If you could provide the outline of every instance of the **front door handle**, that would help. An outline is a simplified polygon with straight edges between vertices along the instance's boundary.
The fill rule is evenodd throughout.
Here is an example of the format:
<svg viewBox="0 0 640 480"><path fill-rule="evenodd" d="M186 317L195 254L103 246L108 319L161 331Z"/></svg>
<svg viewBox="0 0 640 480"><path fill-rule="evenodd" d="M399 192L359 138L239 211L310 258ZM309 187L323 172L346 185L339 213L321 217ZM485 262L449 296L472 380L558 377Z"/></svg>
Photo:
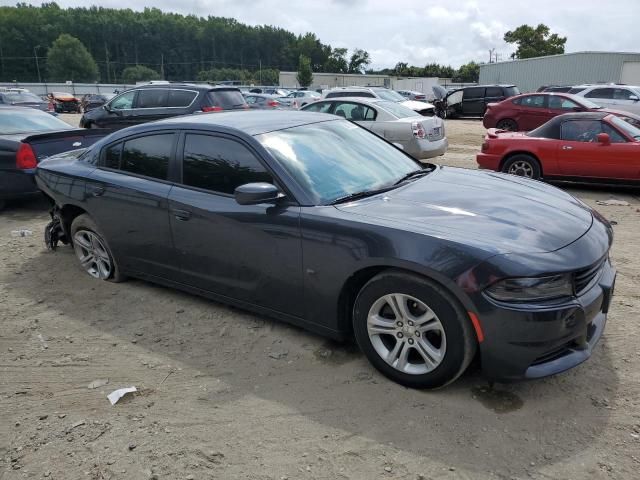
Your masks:
<svg viewBox="0 0 640 480"><path fill-rule="evenodd" d="M101 186L90 186L88 189L91 195L95 197L99 197L105 193L105 188Z"/></svg>
<svg viewBox="0 0 640 480"><path fill-rule="evenodd" d="M563 148L561 149L566 150L571 150L574 148L571 146L565 145L561 147Z"/></svg>
<svg viewBox="0 0 640 480"><path fill-rule="evenodd" d="M191 217L191 212L185 210L177 209L172 209L172 212L174 216L177 220L186 221L188 221Z"/></svg>

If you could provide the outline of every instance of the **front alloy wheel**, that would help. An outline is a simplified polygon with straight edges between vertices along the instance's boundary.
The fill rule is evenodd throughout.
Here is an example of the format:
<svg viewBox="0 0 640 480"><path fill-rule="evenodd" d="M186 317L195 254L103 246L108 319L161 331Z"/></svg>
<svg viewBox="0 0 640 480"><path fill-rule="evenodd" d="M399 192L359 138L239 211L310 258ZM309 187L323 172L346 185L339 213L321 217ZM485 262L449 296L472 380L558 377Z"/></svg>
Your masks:
<svg viewBox="0 0 640 480"><path fill-rule="evenodd" d="M407 374L424 374L432 371L439 366L446 352L446 336L443 326L435 313L423 302L409 295L398 293L392 293L379 298L372 306L369 312L367 322L367 329L370 341L379 356L395 369Z"/></svg>
<svg viewBox="0 0 640 480"><path fill-rule="evenodd" d="M427 278L400 270L390 269L377 274L363 286L355 301L353 312L353 328L356 341L374 367L394 381L408 387L417 388L439 388L455 380L468 366L476 352L477 345L471 324L466 312L452 293L441 285Z"/></svg>

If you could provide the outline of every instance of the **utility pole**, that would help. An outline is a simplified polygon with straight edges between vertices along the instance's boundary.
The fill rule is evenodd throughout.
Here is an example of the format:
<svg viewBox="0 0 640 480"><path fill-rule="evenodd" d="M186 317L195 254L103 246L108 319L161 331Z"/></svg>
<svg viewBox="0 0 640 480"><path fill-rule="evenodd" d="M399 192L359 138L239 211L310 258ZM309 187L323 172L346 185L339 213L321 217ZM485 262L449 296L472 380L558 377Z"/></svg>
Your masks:
<svg viewBox="0 0 640 480"><path fill-rule="evenodd" d="M107 83L110 83L110 73L109 56L107 44L106 40L104 43L105 51L106 68L107 78Z"/></svg>
<svg viewBox="0 0 640 480"><path fill-rule="evenodd" d="M259 77L260 85L262 85L262 78L261 69L262 71L261 66L261 59L259 59Z"/></svg>
<svg viewBox="0 0 640 480"><path fill-rule="evenodd" d="M495 48L491 48L493 49L489 49L489 63L493 63L493 58L495 50Z"/></svg>
<svg viewBox="0 0 640 480"><path fill-rule="evenodd" d="M39 67L38 57L37 53L37 49L41 47L42 46L38 45L33 48L35 59L37 71L38 78L38 82L41 83L42 83L41 75Z"/></svg>
<svg viewBox="0 0 640 480"><path fill-rule="evenodd" d="M164 81L165 78L164 71L164 55L165 54L161 53L161 72L160 70L161 77Z"/></svg>

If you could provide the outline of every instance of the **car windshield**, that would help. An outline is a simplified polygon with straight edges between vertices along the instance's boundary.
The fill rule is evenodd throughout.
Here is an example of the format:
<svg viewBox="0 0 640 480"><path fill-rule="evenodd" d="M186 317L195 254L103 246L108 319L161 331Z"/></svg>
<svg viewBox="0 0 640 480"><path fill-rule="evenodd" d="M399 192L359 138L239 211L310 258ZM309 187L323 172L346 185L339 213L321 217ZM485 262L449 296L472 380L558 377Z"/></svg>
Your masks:
<svg viewBox="0 0 640 480"><path fill-rule="evenodd" d="M262 144L313 199L316 204L328 204L338 199L357 193L392 187L399 180L411 172L422 168L413 159L367 130L345 120L336 120L305 125L255 136Z"/></svg>
<svg viewBox="0 0 640 480"><path fill-rule="evenodd" d="M13 92L3 94L4 98L10 103L36 102L41 103L44 101L35 95L31 93Z"/></svg>
<svg viewBox="0 0 640 480"><path fill-rule="evenodd" d="M403 118L421 116L420 114L409 108L397 103L389 101L381 101L374 104L380 107L393 115L398 118Z"/></svg>
<svg viewBox="0 0 640 480"><path fill-rule="evenodd" d="M23 112L17 112L15 108L5 110L0 107L0 131L4 135L61 130L71 129L72 127L65 122L47 113L25 108Z"/></svg>
<svg viewBox="0 0 640 480"><path fill-rule="evenodd" d="M610 120L617 127L636 140L640 140L640 129L625 121L616 116L612 116Z"/></svg>
<svg viewBox="0 0 640 480"><path fill-rule="evenodd" d="M394 102L399 102L406 101L406 98L394 91L383 89L375 90L375 93L382 99Z"/></svg>

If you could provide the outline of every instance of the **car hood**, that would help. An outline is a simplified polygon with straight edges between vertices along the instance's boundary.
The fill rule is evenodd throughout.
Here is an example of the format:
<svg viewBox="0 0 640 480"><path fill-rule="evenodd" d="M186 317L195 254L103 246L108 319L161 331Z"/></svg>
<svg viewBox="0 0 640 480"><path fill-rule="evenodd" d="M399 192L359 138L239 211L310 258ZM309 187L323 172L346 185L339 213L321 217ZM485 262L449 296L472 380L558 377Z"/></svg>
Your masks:
<svg viewBox="0 0 640 480"><path fill-rule="evenodd" d="M557 250L575 241L588 231L593 221L591 210L581 202L559 189L542 183L515 176L485 171L478 171L448 167L437 167L435 171L400 188L359 201L335 206L343 212L365 217L384 225L408 230L475 246L494 254L548 252Z"/></svg>
<svg viewBox="0 0 640 480"><path fill-rule="evenodd" d="M434 108L433 104L425 102L412 100L401 101L400 103L405 106L415 111L418 111L430 108Z"/></svg>

